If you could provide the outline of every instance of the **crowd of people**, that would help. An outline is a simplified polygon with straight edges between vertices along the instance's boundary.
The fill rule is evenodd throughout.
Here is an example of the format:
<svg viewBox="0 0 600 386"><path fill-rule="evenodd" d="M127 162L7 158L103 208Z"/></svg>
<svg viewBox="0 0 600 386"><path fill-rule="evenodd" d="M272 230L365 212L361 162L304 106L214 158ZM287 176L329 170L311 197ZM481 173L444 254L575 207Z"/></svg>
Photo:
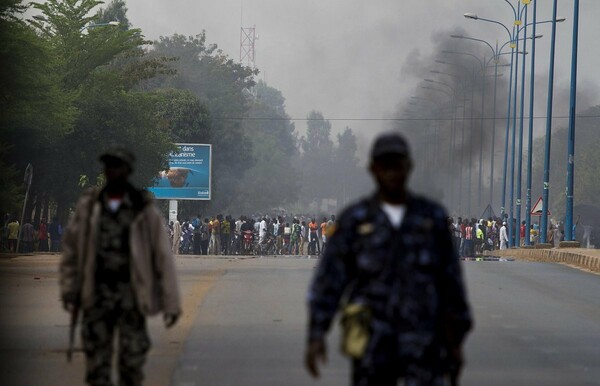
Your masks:
<svg viewBox="0 0 600 386"><path fill-rule="evenodd" d="M538 222L530 225L529 234L529 244L527 242L526 222L522 221L517 231L517 224L514 219L512 232L509 232L508 225L508 218L490 217L486 220L484 219L466 218L458 217L457 219L449 218L448 223L453 239L455 247L461 257L472 257L478 255L482 255L484 251L503 250L516 245L516 236L518 231L519 235L519 246L522 247L527 244L534 245L540 242L540 231ZM549 222L546 238L546 242L558 246L559 242L564 240L565 236L564 231L564 227L559 223L552 222ZM509 237L512 237L512 243L509 243ZM575 234L575 225L572 233Z"/></svg>
<svg viewBox="0 0 600 386"><path fill-rule="evenodd" d="M319 255L327 242L327 235L331 233L335 226L335 214L328 218L323 216L321 222L317 222L316 217L300 216L241 216L236 219L229 215L225 216L220 214L211 218L199 215L192 219L170 221L168 225L168 232L174 254L213 255L303 255L312 256Z"/></svg>
<svg viewBox="0 0 600 386"><path fill-rule="evenodd" d="M29 219L25 220L23 225L20 224L16 217L6 213L3 221L2 244L0 248L2 252L14 253L51 252L61 252L61 240L63 232L63 228L57 218L53 218L52 222L48 224L47 220L42 218L39 223L35 224ZM19 245L19 249L17 252L17 245ZM17 242L20 237L20 243Z"/></svg>

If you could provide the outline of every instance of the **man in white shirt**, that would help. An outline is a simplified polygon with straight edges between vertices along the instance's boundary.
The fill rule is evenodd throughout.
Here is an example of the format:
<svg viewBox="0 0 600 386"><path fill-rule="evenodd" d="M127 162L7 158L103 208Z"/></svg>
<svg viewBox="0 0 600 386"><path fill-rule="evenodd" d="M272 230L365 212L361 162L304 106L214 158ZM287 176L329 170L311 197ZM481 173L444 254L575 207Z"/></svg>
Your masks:
<svg viewBox="0 0 600 386"><path fill-rule="evenodd" d="M500 242L500 249L502 250L507 249L508 237L507 233L506 222L504 222L503 221L502 226L500 229L500 236L499 234Z"/></svg>
<svg viewBox="0 0 600 386"><path fill-rule="evenodd" d="M262 244L266 235L267 229L267 224L266 217L263 217L262 221L260 222L259 231L259 243Z"/></svg>

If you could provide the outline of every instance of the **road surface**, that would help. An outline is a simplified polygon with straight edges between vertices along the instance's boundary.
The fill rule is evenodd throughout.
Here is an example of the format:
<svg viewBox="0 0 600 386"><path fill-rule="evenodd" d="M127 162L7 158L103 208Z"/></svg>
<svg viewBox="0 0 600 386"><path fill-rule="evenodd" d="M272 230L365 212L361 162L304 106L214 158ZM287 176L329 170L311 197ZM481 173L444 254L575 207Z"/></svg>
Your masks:
<svg viewBox="0 0 600 386"><path fill-rule="evenodd" d="M330 359L319 382L312 382L302 367L306 322L305 291L317 261L301 258L225 259L207 259L183 257L177 260L184 302L185 316L174 329L165 331L159 318L153 318L150 324L153 346L146 369L148 386L242 386L344 385L348 384L348 365L338 352L337 331L332 332L329 342ZM477 325L466 346L467 365L463 385L600 385L600 276L553 264L521 262L464 262L464 269ZM68 316L59 307L55 257L36 256L0 261L0 385L22 386L45 385L81 385L83 377L83 355L76 352L73 364L67 364L64 356L68 327Z"/></svg>

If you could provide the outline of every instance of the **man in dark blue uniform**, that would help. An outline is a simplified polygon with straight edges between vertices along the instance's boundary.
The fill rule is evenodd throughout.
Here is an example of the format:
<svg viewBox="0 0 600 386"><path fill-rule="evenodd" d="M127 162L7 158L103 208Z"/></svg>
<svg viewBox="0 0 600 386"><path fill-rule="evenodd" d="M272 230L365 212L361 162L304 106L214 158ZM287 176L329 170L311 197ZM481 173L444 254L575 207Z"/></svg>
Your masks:
<svg viewBox="0 0 600 386"><path fill-rule="evenodd" d="M309 290L309 328L305 364L310 373L315 377L319 376L318 361L324 362L326 355L325 336L338 309L357 305L362 311L362 323L366 325L366 343L359 353L353 352L353 385L358 386L392 386L403 380L405 385L444 385L448 378L456 385L462 362L462 343L472 323L457 255L447 225L447 214L440 205L413 195L406 190L406 184L412 165L408 144L401 135L394 133L379 136L372 149L370 170L379 187L375 195L347 208L340 216L337 227L328 238L328 243Z"/></svg>

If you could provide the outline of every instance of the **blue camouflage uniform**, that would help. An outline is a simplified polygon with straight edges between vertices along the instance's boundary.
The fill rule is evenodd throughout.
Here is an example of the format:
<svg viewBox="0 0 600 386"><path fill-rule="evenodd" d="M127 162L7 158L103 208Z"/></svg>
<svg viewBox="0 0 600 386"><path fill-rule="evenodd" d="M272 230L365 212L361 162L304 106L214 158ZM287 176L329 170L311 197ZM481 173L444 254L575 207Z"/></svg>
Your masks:
<svg viewBox="0 0 600 386"><path fill-rule="evenodd" d="M371 311L371 334L365 355L354 363L354 385L389 384L377 380L377 373L383 371L394 372L394 381L389 383L395 385L398 378L404 378L405 385L443 385L443 374L447 371L445 359L447 347L459 347L472 324L457 254L453 248L445 211L436 203L410 195L407 201L405 216L398 230L392 226L377 197L367 198L345 210L340 217L334 234L330 237L309 290L309 340L323 339L330 326L344 296L349 303L365 304Z"/></svg>

